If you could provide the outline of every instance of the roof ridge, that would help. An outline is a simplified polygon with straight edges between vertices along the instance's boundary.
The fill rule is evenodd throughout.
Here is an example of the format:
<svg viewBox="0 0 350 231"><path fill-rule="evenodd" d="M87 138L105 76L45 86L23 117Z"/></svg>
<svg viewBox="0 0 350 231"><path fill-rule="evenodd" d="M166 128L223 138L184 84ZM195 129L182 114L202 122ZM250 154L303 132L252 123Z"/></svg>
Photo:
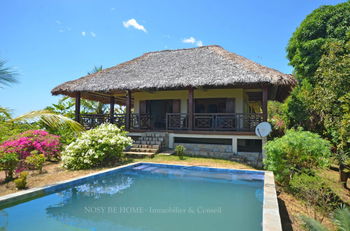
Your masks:
<svg viewBox="0 0 350 231"><path fill-rule="evenodd" d="M205 48L216 47L224 49L219 45L212 44L214 45L210 45L195 47L187 48L171 49L162 50L156 51L152 51L144 53L143 55L146 55L155 53L172 52L182 51L189 50L201 49Z"/></svg>

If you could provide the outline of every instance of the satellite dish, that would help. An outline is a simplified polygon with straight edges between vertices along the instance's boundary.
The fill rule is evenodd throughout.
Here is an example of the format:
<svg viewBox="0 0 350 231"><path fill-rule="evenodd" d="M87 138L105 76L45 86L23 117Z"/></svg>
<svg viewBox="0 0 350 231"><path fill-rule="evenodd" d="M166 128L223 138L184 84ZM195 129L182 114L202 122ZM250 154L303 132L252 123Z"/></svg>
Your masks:
<svg viewBox="0 0 350 231"><path fill-rule="evenodd" d="M269 135L272 130L271 124L267 122L263 122L259 124L258 124L255 129L255 132L258 137L265 137Z"/></svg>

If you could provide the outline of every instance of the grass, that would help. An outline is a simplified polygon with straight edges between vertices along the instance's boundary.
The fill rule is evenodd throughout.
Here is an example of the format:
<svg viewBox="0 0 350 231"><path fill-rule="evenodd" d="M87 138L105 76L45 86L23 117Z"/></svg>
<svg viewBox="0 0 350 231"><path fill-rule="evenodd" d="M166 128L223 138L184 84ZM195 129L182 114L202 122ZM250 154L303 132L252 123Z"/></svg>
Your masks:
<svg viewBox="0 0 350 231"><path fill-rule="evenodd" d="M133 159L133 162L147 162L164 163L169 164L190 165L197 166L218 167L224 168L245 169L254 169L254 168L248 165L235 162L228 160L217 159L198 157L192 157L186 156L185 155L183 159L181 159L177 156L171 155L165 155L159 154L161 155L157 155L153 158L141 158Z"/></svg>

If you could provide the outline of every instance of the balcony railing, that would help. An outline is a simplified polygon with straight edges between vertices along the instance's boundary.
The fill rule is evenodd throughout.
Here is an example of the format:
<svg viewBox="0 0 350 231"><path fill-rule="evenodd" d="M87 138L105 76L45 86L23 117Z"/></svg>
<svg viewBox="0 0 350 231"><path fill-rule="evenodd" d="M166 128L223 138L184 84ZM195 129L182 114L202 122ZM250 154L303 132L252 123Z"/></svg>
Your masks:
<svg viewBox="0 0 350 231"><path fill-rule="evenodd" d="M193 130L212 131L254 131L256 125L263 121L263 114L251 113L193 113ZM180 113L167 113L167 130L185 130L189 129L188 125L188 121L189 117L188 114Z"/></svg>
<svg viewBox="0 0 350 231"><path fill-rule="evenodd" d="M256 125L263 121L263 113L194 113L192 120L192 130L203 131L254 131ZM189 125L189 114L185 113L166 113L166 118L156 119L150 114L146 114L132 113L130 116L130 129L141 130L190 130ZM110 122L116 124L120 127L125 126L126 120L126 114L115 114L112 120L108 114L103 115L101 114L83 114L81 117L81 122L86 129L91 129L103 123Z"/></svg>

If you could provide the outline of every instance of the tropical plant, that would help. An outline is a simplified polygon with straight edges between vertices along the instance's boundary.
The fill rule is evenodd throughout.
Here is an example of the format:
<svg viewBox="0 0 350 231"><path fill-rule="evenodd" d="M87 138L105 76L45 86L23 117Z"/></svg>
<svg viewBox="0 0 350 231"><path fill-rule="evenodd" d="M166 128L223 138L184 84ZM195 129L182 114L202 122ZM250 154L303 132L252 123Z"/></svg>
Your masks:
<svg viewBox="0 0 350 231"><path fill-rule="evenodd" d="M184 153L186 149L183 145L177 145L175 148L176 155L180 158L178 159L182 159L180 160L184 159Z"/></svg>
<svg viewBox="0 0 350 231"><path fill-rule="evenodd" d="M111 124L103 124L93 129L89 130L81 134L81 136L77 138L77 140L68 145L62 153L62 159L64 167L71 169L85 169L95 167L122 160L123 156L123 150L132 144L132 139L126 135L126 132L119 128L115 125Z"/></svg>
<svg viewBox="0 0 350 231"><path fill-rule="evenodd" d="M6 62L2 60L0 60L0 87L3 86L7 86L9 85L17 82L16 76L17 74L10 68L5 66Z"/></svg>
<svg viewBox="0 0 350 231"><path fill-rule="evenodd" d="M31 151L37 151L37 152L45 155L45 157L51 160L59 159L60 150L61 146L58 136L52 135L45 131L41 130L29 130L11 138L0 145L0 152L5 153L17 153L20 160L24 160L33 153Z"/></svg>
<svg viewBox="0 0 350 231"><path fill-rule="evenodd" d="M347 207L343 207L334 211L333 215L333 219L332 219L337 231L350 231L350 211ZM306 230L311 231L330 231L326 227L319 222L314 219L305 216L301 216L302 221L304 222L304 226Z"/></svg>
<svg viewBox="0 0 350 231"><path fill-rule="evenodd" d="M342 202L337 195L333 192L331 187L320 177L316 175L310 175L303 173L301 174L294 175L289 184L291 192L304 202L309 211L312 211L314 218L322 221L325 215L328 214L338 206Z"/></svg>
<svg viewBox="0 0 350 231"><path fill-rule="evenodd" d="M47 110L36 110L38 111L33 111L10 120L14 122L19 121L27 121L38 120L42 123L48 127L57 129L66 127L66 126L73 131L78 132L84 131L85 130L81 124L67 117L51 112Z"/></svg>
<svg viewBox="0 0 350 231"><path fill-rule="evenodd" d="M264 161L265 166L268 170L273 171L276 177L277 181L283 185L288 185L290 180L295 174L299 174L304 172L308 173L312 173L314 168L321 167L325 167L329 165L330 149L330 145L329 141L323 139L317 134L306 131L292 129L287 131L283 137L268 141L265 146L266 154L266 158Z"/></svg>
<svg viewBox="0 0 350 231"><path fill-rule="evenodd" d="M25 162L29 167L30 168L34 169L39 170L39 173L42 173L42 169L44 164L46 160L46 158L44 154L39 154L39 152L35 150L36 151L32 151L30 156L28 156L25 158Z"/></svg>
<svg viewBox="0 0 350 231"><path fill-rule="evenodd" d="M12 180L14 175L14 172L20 160L19 159L19 155L16 153L10 153L0 152L0 170L6 171L5 172L5 179L8 180Z"/></svg>
<svg viewBox="0 0 350 231"><path fill-rule="evenodd" d="M28 172L24 171L20 173L18 178L14 180L14 182L16 186L17 189L22 190L20 189L25 189L27 186L27 180Z"/></svg>

